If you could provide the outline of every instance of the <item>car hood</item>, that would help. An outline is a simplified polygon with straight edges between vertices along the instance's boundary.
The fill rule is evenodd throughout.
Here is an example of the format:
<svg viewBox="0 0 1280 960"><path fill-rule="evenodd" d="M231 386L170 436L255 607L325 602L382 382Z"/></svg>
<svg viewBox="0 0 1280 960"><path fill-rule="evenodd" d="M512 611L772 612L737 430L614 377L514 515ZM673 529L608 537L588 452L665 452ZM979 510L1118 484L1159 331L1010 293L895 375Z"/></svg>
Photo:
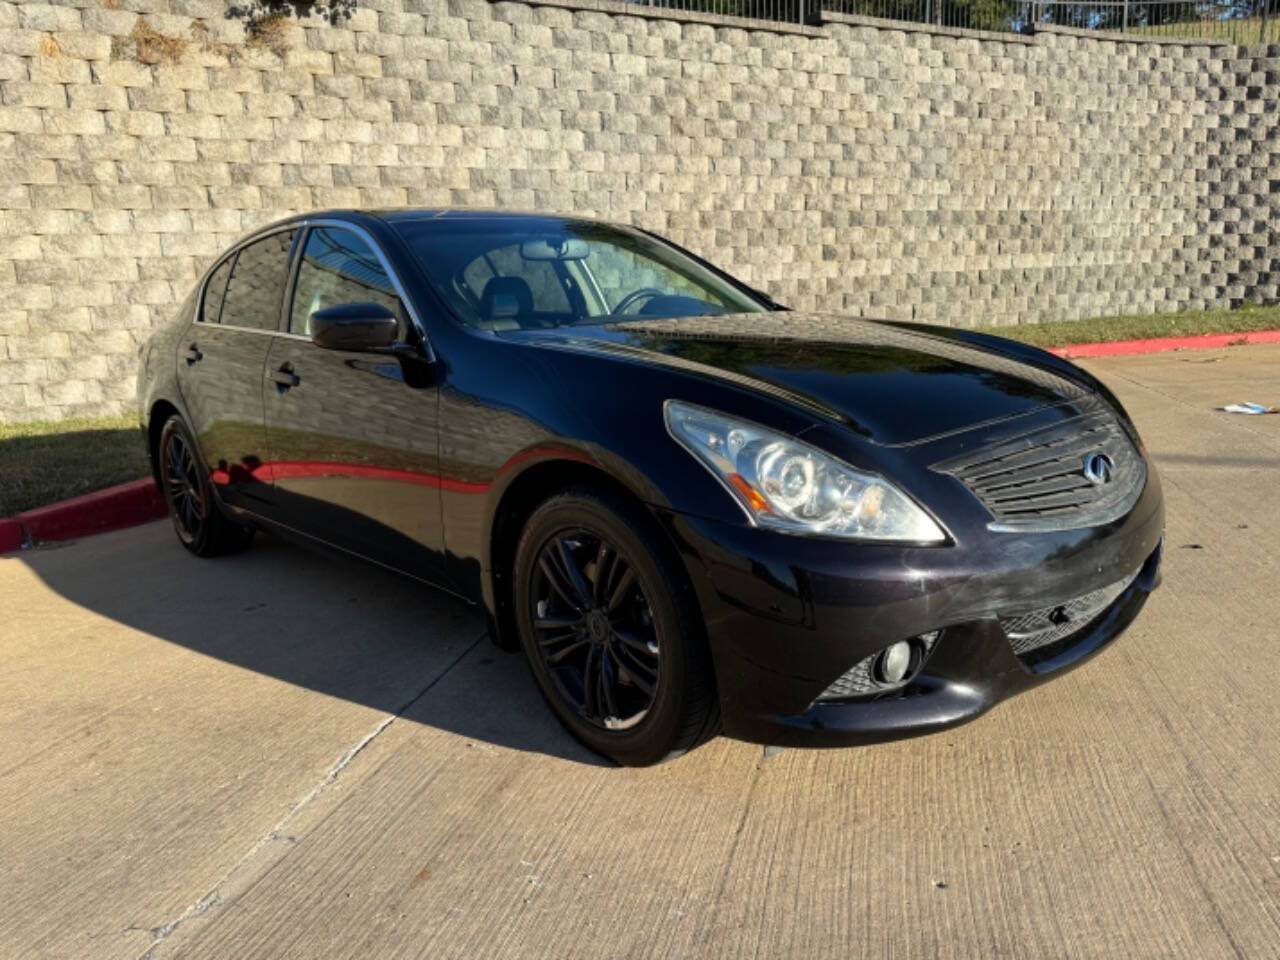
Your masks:
<svg viewBox="0 0 1280 960"><path fill-rule="evenodd" d="M1086 388L1063 376L996 351L886 323L828 315L788 312L645 320L502 333L503 338L580 351L626 356L719 378L764 391L843 423L874 442L890 446L918 442L981 424L987 424L1084 397Z"/></svg>

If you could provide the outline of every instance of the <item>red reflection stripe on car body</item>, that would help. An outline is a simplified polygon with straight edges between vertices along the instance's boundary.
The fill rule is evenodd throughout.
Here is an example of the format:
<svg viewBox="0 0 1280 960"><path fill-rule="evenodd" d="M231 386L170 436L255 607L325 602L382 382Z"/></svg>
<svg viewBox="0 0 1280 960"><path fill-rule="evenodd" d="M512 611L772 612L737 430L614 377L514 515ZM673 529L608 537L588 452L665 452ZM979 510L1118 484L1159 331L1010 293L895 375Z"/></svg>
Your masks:
<svg viewBox="0 0 1280 960"><path fill-rule="evenodd" d="M219 486L252 481L270 484L281 479L300 477L355 477L421 485L454 492L474 494L487 492L492 486L491 482L464 481L434 474L387 467L328 461L275 461L250 467L238 464L226 469L214 469L210 475L211 481ZM499 476L523 461L547 455L591 464L589 458L577 452L554 448L535 448L513 456L498 471Z"/></svg>

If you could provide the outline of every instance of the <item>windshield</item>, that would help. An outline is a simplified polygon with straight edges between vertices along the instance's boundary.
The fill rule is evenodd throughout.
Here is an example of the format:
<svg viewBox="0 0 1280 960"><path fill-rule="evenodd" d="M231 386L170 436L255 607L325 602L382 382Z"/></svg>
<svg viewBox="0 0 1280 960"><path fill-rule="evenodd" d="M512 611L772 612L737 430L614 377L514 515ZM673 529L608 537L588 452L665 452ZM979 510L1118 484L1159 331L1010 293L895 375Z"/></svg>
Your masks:
<svg viewBox="0 0 1280 960"><path fill-rule="evenodd" d="M479 217L472 219L443 218L401 221L395 224L438 291L464 321L487 330L538 329L622 319L656 318L767 311L771 305L670 245L636 231L595 223L536 217Z"/></svg>

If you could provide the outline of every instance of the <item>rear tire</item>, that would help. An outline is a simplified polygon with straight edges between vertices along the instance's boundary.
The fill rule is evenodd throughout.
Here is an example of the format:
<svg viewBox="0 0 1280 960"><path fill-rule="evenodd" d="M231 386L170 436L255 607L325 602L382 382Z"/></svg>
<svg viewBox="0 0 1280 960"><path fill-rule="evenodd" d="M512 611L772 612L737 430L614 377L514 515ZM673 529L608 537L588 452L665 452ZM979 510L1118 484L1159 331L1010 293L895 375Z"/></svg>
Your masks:
<svg viewBox="0 0 1280 960"><path fill-rule="evenodd" d="M703 623L690 585L677 556L647 513L616 496L582 487L556 496L541 504L529 518L516 549L514 569L515 613L521 642L539 688L561 723L583 744L623 765L644 766L676 757L711 736L718 725L719 710Z"/></svg>
<svg viewBox="0 0 1280 960"><path fill-rule="evenodd" d="M157 447L157 469L170 517L179 540L188 551L200 557L211 557L240 551L248 546L254 535L254 531L233 521L224 514L213 493L207 472L202 465L195 442L182 419L174 413L164 424Z"/></svg>

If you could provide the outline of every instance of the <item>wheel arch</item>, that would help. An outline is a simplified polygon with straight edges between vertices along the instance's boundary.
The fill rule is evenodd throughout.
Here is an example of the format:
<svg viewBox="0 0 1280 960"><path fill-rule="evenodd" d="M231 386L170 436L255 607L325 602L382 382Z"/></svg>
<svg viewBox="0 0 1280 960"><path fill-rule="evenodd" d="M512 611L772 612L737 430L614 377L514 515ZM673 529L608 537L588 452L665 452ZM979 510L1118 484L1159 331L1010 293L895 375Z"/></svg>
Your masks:
<svg viewBox="0 0 1280 960"><path fill-rule="evenodd" d="M172 416L176 414L182 416L179 408L169 400L161 398L154 401L148 411L147 428L147 448L153 478L159 486L159 465L158 450L160 438L165 423Z"/></svg>
<svg viewBox="0 0 1280 960"><path fill-rule="evenodd" d="M649 509L644 497L608 469L587 458L559 455L535 461L508 482L491 512L483 546L482 583L483 601L489 618L492 640L504 650L517 650L519 646L513 614L513 567L517 543L529 517L538 506L556 493L576 486L607 492L628 501L647 513Z"/></svg>

